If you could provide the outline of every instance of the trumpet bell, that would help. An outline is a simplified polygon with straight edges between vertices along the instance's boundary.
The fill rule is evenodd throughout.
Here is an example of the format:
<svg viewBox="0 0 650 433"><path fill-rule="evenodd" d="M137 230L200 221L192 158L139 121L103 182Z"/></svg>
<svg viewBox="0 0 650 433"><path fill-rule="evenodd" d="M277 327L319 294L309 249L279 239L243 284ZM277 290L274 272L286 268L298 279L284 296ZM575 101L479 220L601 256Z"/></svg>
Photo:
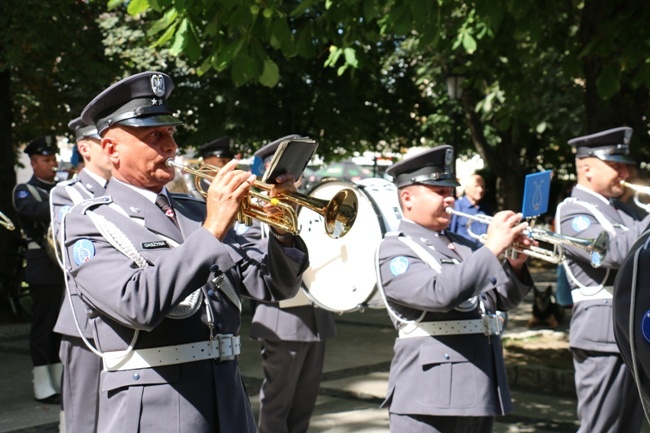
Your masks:
<svg viewBox="0 0 650 433"><path fill-rule="evenodd" d="M597 268L601 266L606 254L609 243L610 237L608 232L603 231L594 239L590 246L591 250L591 263L594 268Z"/></svg>
<svg viewBox="0 0 650 433"><path fill-rule="evenodd" d="M356 193L350 189L343 189L336 194L329 202L324 212L325 228L327 235L334 239L338 239L346 235L352 227L356 219L358 212L358 199Z"/></svg>

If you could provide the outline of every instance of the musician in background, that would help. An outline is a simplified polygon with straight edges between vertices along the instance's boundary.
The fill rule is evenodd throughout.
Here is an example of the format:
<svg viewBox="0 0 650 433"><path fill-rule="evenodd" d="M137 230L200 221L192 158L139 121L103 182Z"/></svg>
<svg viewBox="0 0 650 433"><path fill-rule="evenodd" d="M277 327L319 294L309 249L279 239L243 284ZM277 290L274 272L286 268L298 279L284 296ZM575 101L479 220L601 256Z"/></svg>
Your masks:
<svg viewBox="0 0 650 433"><path fill-rule="evenodd" d="M261 351L264 378L260 391L260 406L258 426L260 433L303 433L307 431L317 398L324 362L327 339L335 336L336 332L334 317L331 312L313 306L301 291L295 298L278 302L258 302L255 308L250 333L251 338L259 340L262 346ZM298 135L290 135L271 142L255 152L255 156L263 160L266 167L282 141L301 137ZM263 222L261 226L257 225L244 232L242 236L264 245L268 240L268 226Z"/></svg>
<svg viewBox="0 0 650 433"><path fill-rule="evenodd" d="M474 173L467 178L463 196L456 200L455 205L455 209L460 212L471 215L492 215L492 211L488 209L483 200L485 196L485 181L481 175ZM480 246L480 241L469 234L468 227L468 218L460 215L453 214L449 231L460 235L466 238ZM475 221L472 221L470 229L475 235L480 236L487 233L487 224Z"/></svg>
<svg viewBox="0 0 650 433"><path fill-rule="evenodd" d="M234 155L231 149L232 138L224 136L203 145L198 148L198 154L201 159L201 164L210 165L220 168L224 166L234 158ZM198 191L193 180L189 182L190 186L190 192L197 198L204 200L204 198ZM210 185L210 181L202 177L199 182L203 191L207 191ZM212 177L217 173L211 173Z"/></svg>
<svg viewBox="0 0 650 433"><path fill-rule="evenodd" d="M382 406L389 409L390 431L394 433L413 432L467 432L486 433L492 431L495 416L509 414L512 409L500 337L501 321L496 314L497 309L508 310L518 305L533 287L533 281L525 263L527 255L522 254L503 260L499 257L517 241L524 248L531 245L531 240L521 234L528 224L521 222L521 214L505 211L496 213L488 227L486 242L480 249L472 242L447 230L451 219L445 209L454 207L455 188L458 184L454 172L454 152L451 146L443 145L398 162L386 170L397 187L403 216L397 232L388 233L380 244L377 262L380 288L385 298L387 310L399 334L394 347L387 396Z"/></svg>
<svg viewBox="0 0 650 433"><path fill-rule="evenodd" d="M605 257L600 267L593 268L589 253L569 245L564 247L566 258L565 264L573 302L573 311L570 326L570 348L574 359L576 389L578 401L577 412L580 423L579 433L634 433L640 431L643 416L638 393L631 375L623 361L616 344L612 322L612 297L613 283L618 270L633 244L639 237L650 221L650 215L639 221L625 204L616 199L625 191L620 181L627 179L634 161L630 158L629 143L633 130L628 127L620 127L569 140L576 157L577 184L569 196L557 207L555 227L561 234L589 239L594 239L605 230L610 236Z"/></svg>
<svg viewBox="0 0 650 433"><path fill-rule="evenodd" d="M299 236L294 236L281 229L272 228L266 251L247 242L231 229L244 199L255 179L250 173L235 169L235 161L224 166L213 180L205 202L169 194L164 186L175 177L175 170L166 164L179 150L173 135L181 122L171 114L175 111L167 103L174 86L171 78L162 72L146 71L125 78L107 88L92 100L82 112L83 123L95 125L101 138L102 148L112 164L112 174L106 196L91 199L73 207L62 222L64 266L72 278L67 282L91 309L89 316L97 349L103 354L104 368L101 374L97 433L120 432L211 433L252 433L256 431L255 421L239 369L241 295L271 301L291 297L298 291L303 272L309 266L306 246ZM293 176L278 176L269 194L273 197L295 189Z"/></svg>
<svg viewBox="0 0 650 433"><path fill-rule="evenodd" d="M62 400L62 407L64 415L64 427L60 432L73 433L92 433L96 431L100 373L102 369L101 358L90 350L83 340L82 336L94 347L92 330L89 326L88 307L80 298L78 293L66 291L55 329L62 337L60 356L63 365ZM79 118L74 118L68 125L75 135L76 147L82 160L83 167L74 180L61 182L52 189L50 199L52 230L55 242L59 241L61 219L76 204L90 198L103 196L106 192L106 187L111 175L111 165L101 146L101 139L94 125L87 125Z"/></svg>
<svg viewBox="0 0 650 433"><path fill-rule="evenodd" d="M63 295L64 284L62 271L55 259L47 251L50 247L46 236L50 220L49 195L55 184L58 148L55 136L47 135L31 141L23 151L29 155L33 175L27 183L16 185L13 192L13 203L17 213L20 225L28 241L28 249L26 255L25 281L29 286L32 303L32 315L29 339L29 344L33 367L33 386L35 399L39 402L49 404L59 404L62 367L59 357L60 337L53 329L56 322Z"/></svg>

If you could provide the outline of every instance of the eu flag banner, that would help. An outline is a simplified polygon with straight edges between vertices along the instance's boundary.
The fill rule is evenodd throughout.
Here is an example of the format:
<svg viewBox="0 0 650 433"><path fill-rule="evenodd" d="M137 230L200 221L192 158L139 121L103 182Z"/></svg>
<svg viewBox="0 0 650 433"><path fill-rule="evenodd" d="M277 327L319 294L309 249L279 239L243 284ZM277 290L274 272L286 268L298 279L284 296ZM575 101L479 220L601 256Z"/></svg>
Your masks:
<svg viewBox="0 0 650 433"><path fill-rule="evenodd" d="M547 212L550 192L551 175L551 171L547 170L542 172L526 175L525 182L522 209L523 218L528 218L535 217Z"/></svg>

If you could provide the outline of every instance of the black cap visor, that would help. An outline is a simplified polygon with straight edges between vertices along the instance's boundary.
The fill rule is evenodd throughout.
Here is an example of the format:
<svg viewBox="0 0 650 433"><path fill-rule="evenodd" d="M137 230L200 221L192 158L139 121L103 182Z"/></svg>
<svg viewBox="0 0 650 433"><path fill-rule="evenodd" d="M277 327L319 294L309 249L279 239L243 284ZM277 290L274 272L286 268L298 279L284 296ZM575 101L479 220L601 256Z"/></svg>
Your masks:
<svg viewBox="0 0 650 433"><path fill-rule="evenodd" d="M183 124L183 122L176 118L170 115L166 114L161 114L144 117L135 117L122 120L116 123L120 125L135 127L145 127L168 126L179 126Z"/></svg>

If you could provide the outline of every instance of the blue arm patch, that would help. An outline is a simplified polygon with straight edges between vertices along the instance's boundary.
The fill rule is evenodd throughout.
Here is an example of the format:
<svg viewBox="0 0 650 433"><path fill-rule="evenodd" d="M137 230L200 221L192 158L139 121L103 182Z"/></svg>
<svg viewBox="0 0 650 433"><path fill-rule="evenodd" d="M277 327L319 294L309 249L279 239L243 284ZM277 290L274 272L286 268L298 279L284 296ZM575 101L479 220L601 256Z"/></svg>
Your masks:
<svg viewBox="0 0 650 433"><path fill-rule="evenodd" d="M401 275L407 271L409 266L409 262L407 258L403 256L399 256L392 259L390 263L390 269L391 273L395 276Z"/></svg>
<svg viewBox="0 0 650 433"><path fill-rule="evenodd" d="M95 255L95 251L94 246L90 240L86 239L83 239L76 241L73 247L73 258L76 264L79 265L88 261Z"/></svg>
<svg viewBox="0 0 650 433"><path fill-rule="evenodd" d="M583 231L589 228L591 224L590 220L587 216L581 215L573 218L571 222L572 227L574 231L579 232Z"/></svg>

